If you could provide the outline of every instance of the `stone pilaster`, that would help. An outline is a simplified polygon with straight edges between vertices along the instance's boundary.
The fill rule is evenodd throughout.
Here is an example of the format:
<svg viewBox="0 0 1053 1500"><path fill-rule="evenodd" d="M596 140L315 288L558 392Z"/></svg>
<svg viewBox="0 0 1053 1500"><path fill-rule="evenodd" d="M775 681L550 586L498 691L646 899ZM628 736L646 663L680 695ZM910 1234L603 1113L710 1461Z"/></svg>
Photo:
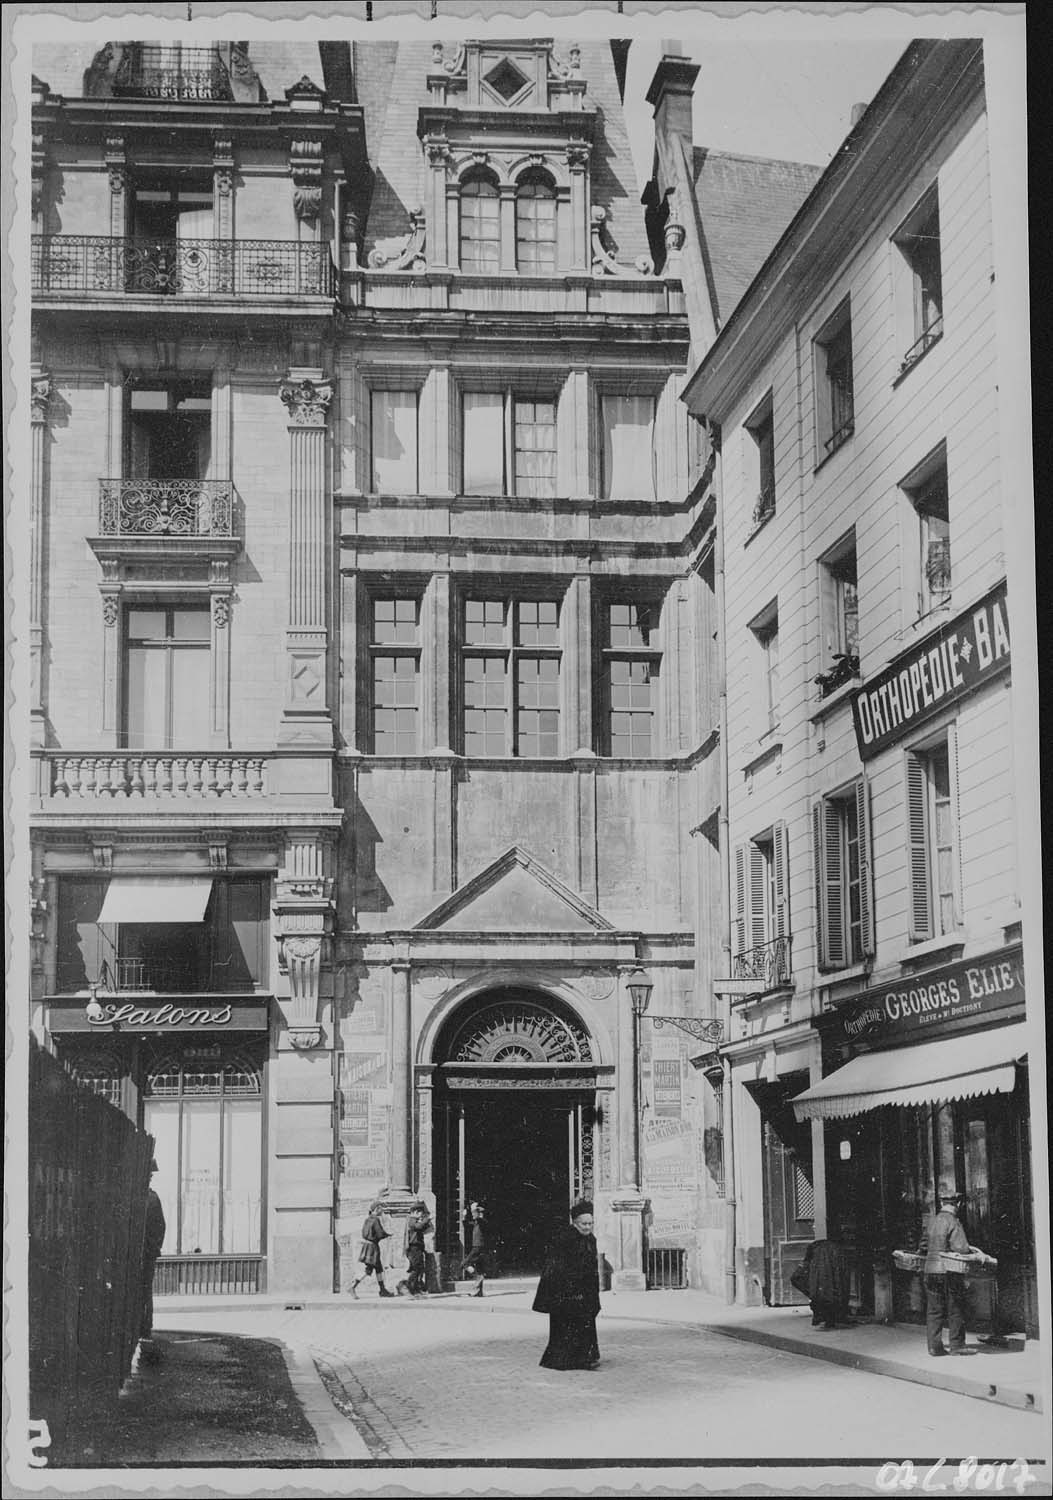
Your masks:
<svg viewBox="0 0 1053 1500"><path fill-rule="evenodd" d="M590 270L590 252L588 171L589 149L587 142L573 142L567 147L566 162L570 178L570 203L572 227L572 263L570 269L572 273L588 274Z"/></svg>
<svg viewBox="0 0 1053 1500"><path fill-rule="evenodd" d="M390 1151L390 1193L408 1196L411 1192L413 1114L411 1036L412 977L409 960L399 959L392 964L391 1020L392 1098Z"/></svg>
<svg viewBox="0 0 1053 1500"><path fill-rule="evenodd" d="M30 415L31 441L30 540L30 670L31 678L30 721L31 745L40 749L46 742L46 722L43 671L43 604L45 579L43 531L46 513L46 424L53 387L50 375L34 365L31 374Z"/></svg>
<svg viewBox="0 0 1053 1500"><path fill-rule="evenodd" d="M213 141L214 232L214 239L228 243L233 237L233 202L234 162L232 138L227 137L216 137Z"/></svg>
<svg viewBox="0 0 1053 1500"><path fill-rule="evenodd" d="M318 369L293 368L282 382L279 395L289 414L290 460L289 589L286 641L286 691L277 744L331 749L334 743L332 719L327 701L327 554L328 550L327 475L327 418L333 392L332 384ZM282 782L281 789L296 795L299 786ZM316 778L306 778L311 792L321 791Z"/></svg>
<svg viewBox="0 0 1053 1500"><path fill-rule="evenodd" d="M106 137L104 156L111 191L109 235L113 238L122 239L127 233L127 187L128 181L127 162L124 137L119 135Z"/></svg>
<svg viewBox="0 0 1053 1500"><path fill-rule="evenodd" d="M448 187L452 187L456 195L456 184L448 183L448 170L450 155L448 142L443 137L429 136L424 141L427 170L426 228L429 268L433 270L448 269L457 265L457 256L448 222L456 216L448 214Z"/></svg>

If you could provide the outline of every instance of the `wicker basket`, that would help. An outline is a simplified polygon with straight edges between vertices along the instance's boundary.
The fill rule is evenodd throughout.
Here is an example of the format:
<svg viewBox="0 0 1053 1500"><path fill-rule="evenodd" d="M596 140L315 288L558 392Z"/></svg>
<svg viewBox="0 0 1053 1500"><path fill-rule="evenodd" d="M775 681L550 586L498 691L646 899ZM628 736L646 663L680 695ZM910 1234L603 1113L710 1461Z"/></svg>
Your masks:
<svg viewBox="0 0 1053 1500"><path fill-rule="evenodd" d="M945 1251L940 1254L938 1258L941 1271L971 1275L994 1274L997 1269L997 1261L993 1258L976 1254Z"/></svg>
<svg viewBox="0 0 1053 1500"><path fill-rule="evenodd" d="M902 1250L893 1250L893 1260L897 1269L908 1272L915 1273L922 1272L925 1262L925 1256L919 1253Z"/></svg>

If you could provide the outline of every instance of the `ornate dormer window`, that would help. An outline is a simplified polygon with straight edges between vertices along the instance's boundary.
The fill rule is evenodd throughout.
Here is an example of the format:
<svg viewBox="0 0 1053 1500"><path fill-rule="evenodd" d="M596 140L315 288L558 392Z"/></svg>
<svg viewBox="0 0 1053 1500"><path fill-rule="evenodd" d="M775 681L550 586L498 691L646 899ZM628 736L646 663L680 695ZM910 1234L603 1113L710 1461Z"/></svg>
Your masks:
<svg viewBox="0 0 1053 1500"><path fill-rule="evenodd" d="M429 189L425 209L428 268L478 275L549 276L590 273L589 172L597 112L588 99L577 46L558 57L550 39L468 41L449 56L441 42L433 45L433 71L428 75L429 102L419 112L418 130L429 170Z"/></svg>

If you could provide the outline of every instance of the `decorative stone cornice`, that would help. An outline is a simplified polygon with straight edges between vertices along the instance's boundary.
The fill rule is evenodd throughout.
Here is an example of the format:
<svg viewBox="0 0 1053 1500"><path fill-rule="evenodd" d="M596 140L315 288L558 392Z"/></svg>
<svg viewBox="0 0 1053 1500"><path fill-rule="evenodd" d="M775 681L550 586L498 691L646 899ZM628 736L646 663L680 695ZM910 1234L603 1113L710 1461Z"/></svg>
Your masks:
<svg viewBox="0 0 1053 1500"><path fill-rule="evenodd" d="M321 428L325 426L333 394L332 382L326 379L317 381L308 377L299 378L291 375L283 378L279 389L280 399L289 412L291 426Z"/></svg>

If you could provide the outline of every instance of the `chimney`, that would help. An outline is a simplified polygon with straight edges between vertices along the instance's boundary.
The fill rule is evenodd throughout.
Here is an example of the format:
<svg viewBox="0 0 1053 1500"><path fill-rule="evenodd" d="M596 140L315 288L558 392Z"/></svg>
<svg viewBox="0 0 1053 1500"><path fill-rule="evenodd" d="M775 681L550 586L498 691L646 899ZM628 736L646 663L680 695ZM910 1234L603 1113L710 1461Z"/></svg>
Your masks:
<svg viewBox="0 0 1053 1500"><path fill-rule="evenodd" d="M851 106L850 121L850 128L854 128L858 123L868 107L865 102L857 102Z"/></svg>
<svg viewBox="0 0 1053 1500"><path fill-rule="evenodd" d="M689 153L693 145L692 104L693 88L701 67L682 55L679 43L663 41L663 54L646 95L647 102L653 106L656 140L681 137Z"/></svg>

